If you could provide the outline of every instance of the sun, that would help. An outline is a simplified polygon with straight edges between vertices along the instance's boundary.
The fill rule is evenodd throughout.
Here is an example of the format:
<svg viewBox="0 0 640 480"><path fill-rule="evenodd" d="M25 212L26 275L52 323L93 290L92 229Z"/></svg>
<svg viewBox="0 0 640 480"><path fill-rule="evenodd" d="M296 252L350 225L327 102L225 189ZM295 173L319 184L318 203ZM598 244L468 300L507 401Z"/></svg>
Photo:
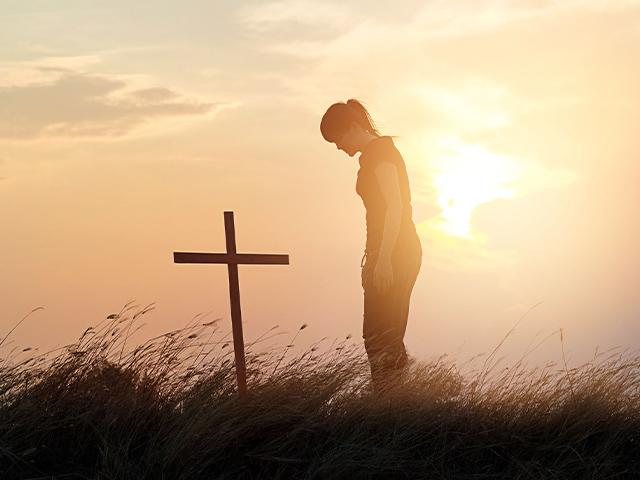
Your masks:
<svg viewBox="0 0 640 480"><path fill-rule="evenodd" d="M479 205L500 198L512 198L518 193L514 182L521 176L521 168L517 161L507 156L496 154L480 145L466 144L455 142L447 148L448 153L439 157L434 166L433 183L437 193L436 200L441 212L436 221L437 227L452 236L470 238L474 237L471 224L473 211Z"/></svg>

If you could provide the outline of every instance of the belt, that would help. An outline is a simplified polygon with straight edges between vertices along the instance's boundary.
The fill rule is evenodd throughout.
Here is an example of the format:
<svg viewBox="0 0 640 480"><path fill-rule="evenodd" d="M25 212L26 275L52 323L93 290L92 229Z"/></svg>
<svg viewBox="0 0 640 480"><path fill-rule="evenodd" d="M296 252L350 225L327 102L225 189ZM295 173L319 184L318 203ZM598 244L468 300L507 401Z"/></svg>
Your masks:
<svg viewBox="0 0 640 480"><path fill-rule="evenodd" d="M363 258L362 256L360 267L363 268L368 254L370 255L374 254L377 254L378 250L378 249L371 250L367 250L365 247L364 251ZM422 254L422 249L420 243L418 239L418 246L420 253L421 256Z"/></svg>

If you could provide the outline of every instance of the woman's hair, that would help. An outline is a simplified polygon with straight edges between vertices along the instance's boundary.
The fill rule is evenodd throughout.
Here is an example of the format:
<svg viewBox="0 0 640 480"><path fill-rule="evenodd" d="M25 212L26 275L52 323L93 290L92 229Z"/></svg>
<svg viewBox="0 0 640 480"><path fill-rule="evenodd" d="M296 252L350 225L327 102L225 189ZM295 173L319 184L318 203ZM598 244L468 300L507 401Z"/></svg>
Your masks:
<svg viewBox="0 0 640 480"><path fill-rule="evenodd" d="M356 122L366 131L378 136L381 135L376 128L370 115L362 103L356 99L351 98L346 103L342 102L334 103L329 107L323 116L320 124L320 128L323 138L329 142L333 142L339 138L339 136L348 130L352 122Z"/></svg>

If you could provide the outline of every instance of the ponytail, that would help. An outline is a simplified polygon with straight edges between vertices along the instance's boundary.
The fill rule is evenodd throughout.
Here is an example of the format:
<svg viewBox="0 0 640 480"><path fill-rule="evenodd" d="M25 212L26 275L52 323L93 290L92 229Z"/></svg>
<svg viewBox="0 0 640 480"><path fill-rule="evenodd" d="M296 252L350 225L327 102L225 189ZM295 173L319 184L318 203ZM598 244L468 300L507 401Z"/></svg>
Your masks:
<svg viewBox="0 0 640 480"><path fill-rule="evenodd" d="M379 132L376 128L372 119L369 113L362 103L356 99L351 99L347 100L346 105L353 109L356 113L356 120L364 130L375 135L380 136Z"/></svg>

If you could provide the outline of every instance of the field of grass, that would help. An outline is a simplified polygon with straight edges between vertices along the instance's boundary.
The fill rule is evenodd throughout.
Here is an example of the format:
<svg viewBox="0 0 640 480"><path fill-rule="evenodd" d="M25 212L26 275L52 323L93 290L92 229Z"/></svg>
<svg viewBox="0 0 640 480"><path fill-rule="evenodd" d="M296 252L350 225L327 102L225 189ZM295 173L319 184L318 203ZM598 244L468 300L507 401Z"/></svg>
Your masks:
<svg viewBox="0 0 640 480"><path fill-rule="evenodd" d="M135 345L128 345L141 320L152 308L137 309L126 307L86 330L75 344L38 356L30 349L9 349L5 337L0 344L0 480L13 479L342 479L378 478L391 479L640 479L640 358L626 354L607 352L576 368L552 365L531 370L522 363L500 368L494 352L486 357L483 367L467 379L447 358L414 364L402 386L381 397L370 393L368 363L359 342L342 341L323 348L315 346L303 354L285 356L282 350L268 354L247 351L249 396L241 399L236 395L232 345L223 339L217 322L202 322L197 317L185 327Z"/></svg>

